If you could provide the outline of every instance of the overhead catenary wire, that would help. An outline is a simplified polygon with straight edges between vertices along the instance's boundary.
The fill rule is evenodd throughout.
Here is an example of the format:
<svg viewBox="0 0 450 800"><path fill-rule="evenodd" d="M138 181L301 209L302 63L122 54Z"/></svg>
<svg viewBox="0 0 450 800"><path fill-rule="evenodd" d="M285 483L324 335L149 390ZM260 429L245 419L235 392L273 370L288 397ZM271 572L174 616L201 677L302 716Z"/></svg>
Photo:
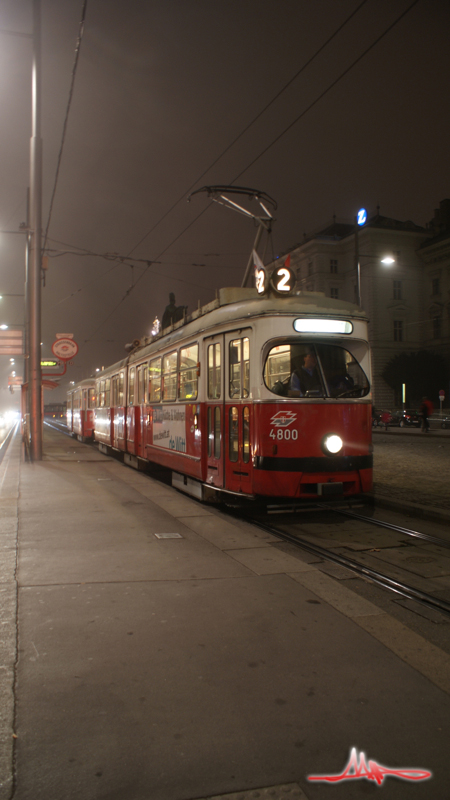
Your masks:
<svg viewBox="0 0 450 800"><path fill-rule="evenodd" d="M202 179L245 134L311 64L342 30L367 2L367 0L362 0L356 7L315 52L256 115L214 160L179 197L151 228L132 248L124 259L130 257L135 250L142 244L161 223L168 216ZM203 215L206 209L197 215L191 223L158 255L156 259L152 259L152 263L156 262L185 232L189 228ZM133 287L129 287L119 302L113 309L108 316L94 332L95 333L103 326L132 291ZM136 285L148 270L147 268L134 285ZM182 282L198 285L181 279L176 279ZM81 291L81 289L68 296L73 296ZM113 271L109 269L105 274ZM47 231L45 241L47 241Z"/></svg>
<svg viewBox="0 0 450 800"><path fill-rule="evenodd" d="M248 164L235 176L229 185L232 185L278 142L310 111L346 76L347 76L356 65L383 40L385 36L391 32L420 1L414 0L407 8L344 70L340 74L336 79L331 82L327 88L323 91L288 125ZM122 303L130 294L134 287L146 274L148 270L144 270L142 274L134 286L129 288L122 298L98 327L94 330L93 335L108 321ZM211 203L184 228L157 257L158 259L193 225L212 204ZM156 224L137 244L130 252L130 254L141 244L154 229ZM161 220L172 210L179 201L177 201ZM205 172L197 180L194 185L204 176Z"/></svg>
<svg viewBox="0 0 450 800"><path fill-rule="evenodd" d="M417 5L420 0L413 0L413 2L386 28L384 32L377 37L374 41L311 103L279 134L242 170L234 178L231 182L231 184L235 183L244 174L266 153L279 141L285 136L288 131L292 128L310 111L355 67L387 34L391 32L396 25Z"/></svg>
<svg viewBox="0 0 450 800"><path fill-rule="evenodd" d="M369 0L363 0L358 5L351 13L300 68L256 115L212 162L180 196L156 223L152 227L137 243L129 253L131 255L159 225L191 191L202 179L250 129L263 115L313 62L320 54L344 28L366 3Z"/></svg>
<svg viewBox="0 0 450 800"><path fill-rule="evenodd" d="M54 183L51 198L47 223L42 250L45 250L51 219L53 207L58 181L68 122L69 114L73 96L75 80L77 69L82 39L83 37L87 4L87 0L83 0L82 12L78 36L75 49L75 54L68 100L64 122L60 147L58 157Z"/></svg>

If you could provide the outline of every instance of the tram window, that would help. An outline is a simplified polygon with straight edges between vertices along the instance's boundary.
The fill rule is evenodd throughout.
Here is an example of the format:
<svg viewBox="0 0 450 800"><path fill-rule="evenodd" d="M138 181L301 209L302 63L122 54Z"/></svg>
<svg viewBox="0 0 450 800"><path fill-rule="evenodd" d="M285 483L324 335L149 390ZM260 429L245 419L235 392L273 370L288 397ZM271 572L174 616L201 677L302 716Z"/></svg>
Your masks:
<svg viewBox="0 0 450 800"><path fill-rule="evenodd" d="M241 339L230 341L229 350L229 393L230 397L240 397L241 391Z"/></svg>
<svg viewBox="0 0 450 800"><path fill-rule="evenodd" d="M242 341L243 357L243 397L248 397L250 388L250 366L249 343L249 339L245 337Z"/></svg>
<svg viewBox="0 0 450 800"><path fill-rule="evenodd" d="M264 367L264 382L268 389L278 395L294 397L364 397L370 390L369 382L358 362L350 352L344 348L333 344L298 342L280 343L270 349Z"/></svg>
<svg viewBox="0 0 450 800"><path fill-rule="evenodd" d="M105 405L106 407L110 407L110 391L111 381L108 377L105 382Z"/></svg>
<svg viewBox="0 0 450 800"><path fill-rule="evenodd" d="M211 406L208 407L207 424L207 429L208 451L208 457L212 457L213 445L213 439L214 433L212 423L212 414L213 410Z"/></svg>
<svg viewBox="0 0 450 800"><path fill-rule="evenodd" d="M208 399L219 399L221 395L221 346L219 342L208 346Z"/></svg>
<svg viewBox="0 0 450 800"><path fill-rule="evenodd" d="M172 352L163 356L163 369L162 373L163 383L162 399L165 401L172 401L176 400L177 380L177 351Z"/></svg>
<svg viewBox="0 0 450 800"><path fill-rule="evenodd" d="M135 367L131 367L129 370L128 396L128 405L133 407L135 399Z"/></svg>
<svg viewBox="0 0 450 800"><path fill-rule="evenodd" d="M160 402L161 398L161 358L150 360L149 367L149 394L150 402Z"/></svg>
<svg viewBox="0 0 450 800"><path fill-rule="evenodd" d="M220 407L216 406L214 410L214 455L216 459L220 458L221 450L221 412Z"/></svg>
<svg viewBox="0 0 450 800"><path fill-rule="evenodd" d="M117 407L118 403L118 375L114 375L112 378L111 389L111 403L112 407Z"/></svg>
<svg viewBox="0 0 450 800"><path fill-rule="evenodd" d="M101 380L100 383L100 402L99 404L101 408L105 407L105 380Z"/></svg>
<svg viewBox="0 0 450 800"><path fill-rule="evenodd" d="M248 407L244 407L242 414L243 431L242 438L243 448L242 455L242 459L244 463L248 463L250 459L250 413Z"/></svg>
<svg viewBox="0 0 450 800"><path fill-rule="evenodd" d="M117 405L122 408L124 404L124 374L122 371L119 375L118 390L118 401Z"/></svg>
<svg viewBox="0 0 450 800"><path fill-rule="evenodd" d="M243 338L230 341L229 350L229 394L231 398L236 397L249 397L250 378L249 338Z"/></svg>
<svg viewBox="0 0 450 800"><path fill-rule="evenodd" d="M239 426L238 421L238 407L231 407L229 411L229 458L231 462L238 462L238 457L239 449L238 430Z"/></svg>
<svg viewBox="0 0 450 800"><path fill-rule="evenodd" d="M88 408L90 409L94 409L95 407L96 396L95 393L95 389L91 388L88 391Z"/></svg>
<svg viewBox="0 0 450 800"><path fill-rule="evenodd" d="M138 368L138 404L142 404L147 402L147 398L148 368L146 363Z"/></svg>
<svg viewBox="0 0 450 800"><path fill-rule="evenodd" d="M180 350L180 364L179 387L179 398L191 400L197 398L198 386L198 344L194 344Z"/></svg>

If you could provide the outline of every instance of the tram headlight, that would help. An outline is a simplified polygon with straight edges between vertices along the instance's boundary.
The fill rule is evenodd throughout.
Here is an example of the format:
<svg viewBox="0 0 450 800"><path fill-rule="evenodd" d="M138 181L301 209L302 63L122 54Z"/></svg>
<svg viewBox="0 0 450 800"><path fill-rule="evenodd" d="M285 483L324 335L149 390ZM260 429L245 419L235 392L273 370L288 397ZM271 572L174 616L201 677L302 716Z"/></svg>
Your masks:
<svg viewBox="0 0 450 800"><path fill-rule="evenodd" d="M333 434L329 434L324 437L322 444L323 448L325 452L333 455L339 453L343 446L343 441L339 435Z"/></svg>

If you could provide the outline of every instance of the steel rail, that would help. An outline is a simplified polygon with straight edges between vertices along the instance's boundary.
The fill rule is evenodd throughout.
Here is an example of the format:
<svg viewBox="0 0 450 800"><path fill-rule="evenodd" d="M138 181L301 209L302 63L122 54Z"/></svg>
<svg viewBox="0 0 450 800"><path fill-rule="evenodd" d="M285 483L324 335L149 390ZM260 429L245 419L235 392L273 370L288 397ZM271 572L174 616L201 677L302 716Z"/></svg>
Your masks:
<svg viewBox="0 0 450 800"><path fill-rule="evenodd" d="M294 535L278 529L259 521L253 519L252 524L296 546L324 559L338 564L365 577L384 588L408 599L412 599L426 606L450 615L450 603L444 600L440 600L407 584L393 579L369 567L364 566L349 558L336 554L317 545L312 544Z"/></svg>
<svg viewBox="0 0 450 800"><path fill-rule="evenodd" d="M387 522L385 522L348 511L331 507L321 503L321 508L352 518L395 531L399 533L426 541L450 549L450 541L428 534L416 531Z"/></svg>

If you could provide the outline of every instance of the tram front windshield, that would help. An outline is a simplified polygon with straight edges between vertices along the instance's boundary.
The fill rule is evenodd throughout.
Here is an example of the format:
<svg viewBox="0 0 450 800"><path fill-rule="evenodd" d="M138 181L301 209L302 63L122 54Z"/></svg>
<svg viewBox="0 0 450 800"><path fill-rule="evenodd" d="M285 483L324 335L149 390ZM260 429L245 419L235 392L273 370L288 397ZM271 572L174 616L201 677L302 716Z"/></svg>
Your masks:
<svg viewBox="0 0 450 800"><path fill-rule="evenodd" d="M317 397L330 398L363 397L370 392L369 382L359 363L349 351L339 345L319 343L308 343L303 341L279 343L271 348L267 356L264 367L264 383L270 391L281 396L310 398Z"/></svg>

